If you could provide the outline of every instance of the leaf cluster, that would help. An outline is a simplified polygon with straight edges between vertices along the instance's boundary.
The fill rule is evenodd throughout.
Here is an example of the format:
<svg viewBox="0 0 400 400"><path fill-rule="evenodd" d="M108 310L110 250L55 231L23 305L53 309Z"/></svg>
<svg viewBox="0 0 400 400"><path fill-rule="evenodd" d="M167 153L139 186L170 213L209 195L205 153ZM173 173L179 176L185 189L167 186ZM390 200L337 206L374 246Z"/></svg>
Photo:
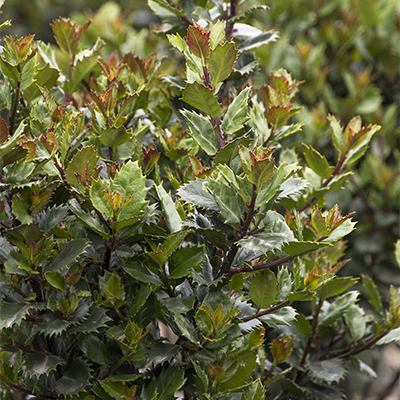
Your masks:
<svg viewBox="0 0 400 400"><path fill-rule="evenodd" d="M49 399L174 399L180 390L186 397L202 399L325 398L331 394L340 397L336 384L344 378L350 361L362 367L358 354L375 346L400 340L400 293L393 285L386 308L374 281L364 274L361 280L372 307L369 311L360 306L360 292L353 287L359 279L342 273L346 264L343 239L356 228L351 213L344 215L338 205L326 206L326 197L342 189L379 128L376 124L363 125L360 117L353 117L344 128L333 115L328 116L335 159L333 163L309 143L303 146L304 162L290 159L290 150L285 148L286 140L303 129L295 99L300 83L282 68L272 73L268 84L256 85L254 52L278 39L275 31L262 31L246 23L249 12L235 3L149 0L150 9L165 23L159 33L161 45L181 63L177 65L153 52L143 57L127 47L108 51L105 37L88 47L84 36L90 33L90 20L80 24L61 17L52 23L57 47L34 41L34 37L6 37L0 57L1 92L7 100L0 122L1 214L0 259L1 395L11 400L18 392Z"/></svg>

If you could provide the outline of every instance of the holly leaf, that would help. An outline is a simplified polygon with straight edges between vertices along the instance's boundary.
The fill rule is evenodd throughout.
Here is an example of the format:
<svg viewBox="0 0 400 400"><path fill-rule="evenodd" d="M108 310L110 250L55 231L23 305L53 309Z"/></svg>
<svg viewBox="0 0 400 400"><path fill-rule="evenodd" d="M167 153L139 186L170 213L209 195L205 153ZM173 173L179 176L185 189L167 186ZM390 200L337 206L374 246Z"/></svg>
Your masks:
<svg viewBox="0 0 400 400"><path fill-rule="evenodd" d="M322 249L331 245L330 243L326 243L309 241L294 241L284 244L282 250L286 253L292 256L296 256L303 255Z"/></svg>
<svg viewBox="0 0 400 400"><path fill-rule="evenodd" d="M159 198L161 202L162 208L166 223L171 233L179 232L182 228L182 220L178 212L174 202L173 202L170 194L166 192L162 185L160 185L155 187Z"/></svg>
<svg viewBox="0 0 400 400"><path fill-rule="evenodd" d="M205 250L203 245L198 245L194 246L188 246L180 248L173 253L169 260L169 273L172 278L177 279L187 276L189 270L196 267L202 263L204 259L205 255Z"/></svg>
<svg viewBox="0 0 400 400"><path fill-rule="evenodd" d="M258 308L262 309L266 309L274 303L277 295L277 280L275 274L270 270L268 269L264 271L255 275L254 276L249 286L249 295L252 301L256 304Z"/></svg>
<svg viewBox="0 0 400 400"><path fill-rule="evenodd" d="M189 26L187 32L187 44L192 54L202 59L204 65L205 59L209 57L210 51L210 31L207 31L194 21L193 20L193 25Z"/></svg>
<svg viewBox="0 0 400 400"><path fill-rule="evenodd" d="M195 83L188 84L183 91L183 95L182 100L187 103L201 111L205 113L212 118L220 117L221 112L221 108L212 90L197 82L193 82Z"/></svg>
<svg viewBox="0 0 400 400"><path fill-rule="evenodd" d="M249 86L240 92L240 93L233 101L230 105L227 111L221 124L221 128L224 133L228 134L232 134L243 128L244 124L248 121L249 118L247 114L248 103L248 99L251 88Z"/></svg>
<svg viewBox="0 0 400 400"><path fill-rule="evenodd" d="M329 384L334 382L338 382L343 379L346 374L346 369L342 360L338 358L334 359L322 361L308 362L307 365L309 371L308 373L311 379L319 381L323 381Z"/></svg>
<svg viewBox="0 0 400 400"><path fill-rule="evenodd" d="M52 371L56 370L57 366L65 364L65 361L61 358L57 356L53 355L49 355L42 353L30 353L25 356L25 365L26 371L31 377L35 376L38 377L44 374L48 375Z"/></svg>
<svg viewBox="0 0 400 400"><path fill-rule="evenodd" d="M56 391L58 393L65 396L76 394L82 391L89 383L89 378L91 377L89 368L87 364L84 360L80 358L69 360L69 361L62 373L62 377L55 382L54 388Z"/></svg>
<svg viewBox="0 0 400 400"><path fill-rule="evenodd" d="M310 145L303 144L304 149L304 153L308 166L318 175L324 179L330 178L332 173L333 167L329 166L329 164L325 156L322 155Z"/></svg>
<svg viewBox="0 0 400 400"><path fill-rule="evenodd" d="M47 269L47 271L59 271L65 268L70 264L76 261L77 258L83 253L90 243L89 239L79 238L81 239L73 239L67 243L65 245L62 249L57 257L55 258Z"/></svg>
<svg viewBox="0 0 400 400"><path fill-rule="evenodd" d="M81 87L82 83L81 84L82 80L88 80L90 75L93 74L97 75L101 70L101 68L98 63L99 57L95 54L89 56L82 59L78 60L76 64L72 70L70 79L64 83L64 89L66 93L71 94Z"/></svg>
<svg viewBox="0 0 400 400"><path fill-rule="evenodd" d="M16 303L0 302L0 313L1 317L0 322L0 330L11 327L15 325L19 326L26 316L31 310L41 310L46 307L44 303L29 304L23 303Z"/></svg>
<svg viewBox="0 0 400 400"><path fill-rule="evenodd" d="M209 69L211 76L211 82L213 87L216 87L218 83L223 81L229 77L233 70L233 67L237 59L238 52L235 47L235 45L232 41L231 43L218 44L214 50L211 53L210 57L208 61Z"/></svg>
<svg viewBox="0 0 400 400"><path fill-rule="evenodd" d="M240 44L238 47L239 52L247 51L256 48L274 41L278 38L278 34L275 31L271 30L270 31L264 32L256 36L251 37Z"/></svg>
<svg viewBox="0 0 400 400"><path fill-rule="evenodd" d="M191 181L188 183L180 187L177 191L178 196L184 201L195 206L213 211L219 211L219 208L213 196L209 193L203 189L203 184L207 180L197 179L195 181Z"/></svg>
<svg viewBox="0 0 400 400"><path fill-rule="evenodd" d="M205 185L206 189L213 195L218 206L221 216L225 219L225 223L230 224L239 224L241 216L241 211L237 195L234 188L216 180L209 178Z"/></svg>
<svg viewBox="0 0 400 400"><path fill-rule="evenodd" d="M381 297L378 289L374 281L369 277L363 274L362 275L362 283L367 292L369 298L369 302L378 313L382 316L383 316L383 306Z"/></svg>
<svg viewBox="0 0 400 400"><path fill-rule="evenodd" d="M106 323L112 320L111 318L106 315L106 309L101 308L97 305L92 306L86 319L78 325L74 327L68 329L68 334L73 334L82 332L85 333L97 332L98 334L98 329L103 327L107 327Z"/></svg>
<svg viewBox="0 0 400 400"><path fill-rule="evenodd" d="M111 236L110 234L106 232L105 228L98 219L89 214L82 210L78 202L74 198L68 202L68 207L85 225L95 232L100 235L104 238L108 240Z"/></svg>
<svg viewBox="0 0 400 400"><path fill-rule="evenodd" d="M325 281L321 284L315 289L316 295L322 300L341 294L349 288L357 283L358 278L346 277L333 277L335 278Z"/></svg>
<svg viewBox="0 0 400 400"><path fill-rule="evenodd" d="M207 154L211 156L215 155L219 148L215 132L213 127L210 121L205 117L194 112L185 110L181 112L185 119L188 125L190 131L190 135L197 143Z"/></svg>
<svg viewBox="0 0 400 400"><path fill-rule="evenodd" d="M326 310L322 313L320 322L320 326L329 326L345 313L349 310L352 305L355 304L358 299L359 293L358 291L351 291L339 297L332 302Z"/></svg>

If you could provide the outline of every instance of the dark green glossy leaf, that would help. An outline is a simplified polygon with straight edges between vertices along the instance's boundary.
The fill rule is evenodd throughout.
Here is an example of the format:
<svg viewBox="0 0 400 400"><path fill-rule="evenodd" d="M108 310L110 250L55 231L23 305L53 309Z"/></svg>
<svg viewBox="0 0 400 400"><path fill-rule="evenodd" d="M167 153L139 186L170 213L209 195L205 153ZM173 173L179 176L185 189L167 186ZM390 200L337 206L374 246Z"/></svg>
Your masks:
<svg viewBox="0 0 400 400"><path fill-rule="evenodd" d="M181 278L187 276L189 269L195 268L203 262L205 255L205 250L203 245L198 245L194 246L188 246L180 248L172 254L169 260L169 272L171 277L175 279Z"/></svg>
<svg viewBox="0 0 400 400"><path fill-rule="evenodd" d="M58 365L65 364L65 361L61 358L54 355L49 355L42 353L30 353L25 356L25 367L27 372L32 376L38 377L44 374L48 375L51 371L55 370Z"/></svg>
<svg viewBox="0 0 400 400"><path fill-rule="evenodd" d="M70 264L76 261L76 260L85 250L88 246L90 242L88 239L82 239L73 239L66 244L62 249L58 256L55 258L47 269L49 271L59 271L65 268Z"/></svg>
<svg viewBox="0 0 400 400"><path fill-rule="evenodd" d="M105 228L98 219L89 214L82 210L78 202L74 198L68 202L68 207L86 226L106 239L108 239L112 236L106 232Z"/></svg>
<svg viewBox="0 0 400 400"><path fill-rule="evenodd" d="M0 313L1 317L0 322L0 329L9 328L16 324L18 326L19 326L30 310L41 310L45 308L45 304L41 303L32 304L20 303L14 303L0 302Z"/></svg>
<svg viewBox="0 0 400 400"><path fill-rule="evenodd" d="M85 361L79 358L69 361L64 370L61 378L56 381L54 387L57 393L64 395L72 395L80 392L88 385L90 376L90 371L88 366Z"/></svg>
<svg viewBox="0 0 400 400"><path fill-rule="evenodd" d="M161 279L140 262L130 262L123 266L124 271L126 272L134 278L142 282L147 283L151 283L159 286L163 285Z"/></svg>
<svg viewBox="0 0 400 400"><path fill-rule="evenodd" d="M84 335L79 338L78 345L86 357L98 364L103 365L108 365L110 357L104 342L99 339L98 337L90 335Z"/></svg>
<svg viewBox="0 0 400 400"><path fill-rule="evenodd" d="M167 361L171 361L171 359L177 355L180 348L180 346L175 344L167 343L159 343L152 346L149 353L149 358L155 365L162 364Z"/></svg>
<svg viewBox="0 0 400 400"><path fill-rule="evenodd" d="M197 345L199 340L197 332L194 326L184 317L181 314L177 313L179 314L175 314L175 322L177 325L183 336L185 337L193 343Z"/></svg>

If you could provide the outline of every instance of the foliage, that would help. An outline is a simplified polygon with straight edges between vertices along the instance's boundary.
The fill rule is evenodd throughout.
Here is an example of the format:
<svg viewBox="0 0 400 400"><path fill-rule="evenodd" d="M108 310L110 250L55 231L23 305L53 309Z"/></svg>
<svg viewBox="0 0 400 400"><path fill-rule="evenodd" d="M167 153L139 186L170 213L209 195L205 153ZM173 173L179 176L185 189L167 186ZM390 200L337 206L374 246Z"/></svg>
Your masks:
<svg viewBox="0 0 400 400"><path fill-rule="evenodd" d="M359 291L353 289L359 278L342 274L345 264L343 239L355 229L352 213L342 214L338 205L326 206L326 199L344 186L380 128L377 124L364 125L356 115L344 127L332 113L328 118L335 157L327 157L310 142L303 145L301 163L286 141L303 131L302 113L295 100L301 83L283 68L271 73L268 83L257 84L257 53L279 41L275 30L263 31L247 23L252 12L232 2L209 2L149 0L150 9L163 21L145 52L136 41L111 40L110 36L92 40L104 28L96 17L91 22L58 18L51 25L58 46L35 41L33 36L5 37L0 58L2 110L4 118L0 118L1 211L1 392L3 399L13 399L17 393L48 399L174 399L180 390L188 399L343 398L336 384L343 379L351 362L366 370L357 356L364 351L400 339L400 292L391 285L388 304L384 303L375 282L365 274L361 278L372 309L363 309ZM254 8L268 13L264 6Z"/></svg>

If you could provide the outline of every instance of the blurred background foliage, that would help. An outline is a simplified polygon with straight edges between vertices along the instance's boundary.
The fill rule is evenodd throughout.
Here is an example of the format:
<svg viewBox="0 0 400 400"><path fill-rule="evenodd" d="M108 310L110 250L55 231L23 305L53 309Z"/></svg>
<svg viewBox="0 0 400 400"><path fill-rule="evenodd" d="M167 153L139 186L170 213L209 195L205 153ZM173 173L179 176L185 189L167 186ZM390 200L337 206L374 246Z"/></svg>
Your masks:
<svg viewBox="0 0 400 400"><path fill-rule="evenodd" d="M369 151L357 166L350 183L345 189L331 197L328 206L340 202L343 213L355 210L359 228L348 238L346 257L353 259L346 267L346 274L357 276L364 274L371 276L378 284L385 300L389 284L400 286L399 268L393 255L395 241L400 237L399 201L400 187L400 164L399 160L400 124L399 106L400 102L400 3L396 0L251 0L239 3L242 10L256 4L267 4L271 9L267 11L254 11L249 14L250 23L261 29L276 29L281 38L274 43L257 49L254 56L259 60L259 70L256 76L256 86L266 82L273 69L286 68L295 78L303 81L295 103L303 108L296 118L306 122L301 132L291 136L285 146L291 148L282 156L297 159L304 143L310 143L322 153L333 158L334 154L330 138L330 129L326 114L333 114L345 126L353 115L361 115L364 123L381 125L382 129L375 135ZM46 42L55 43L49 23L60 16L69 16L81 26L89 17L93 21L84 37L83 47L95 44L99 31L105 44L101 51L103 57L107 57L116 49L122 54L132 51L144 58L156 49L159 57L167 56L164 66L165 70L179 68L180 63L161 32L163 28L144 0L119 0L113 3L99 0L5 0L2 19L12 19L12 24L3 34L20 36L35 32L35 38ZM364 382L360 379L348 379L347 393L360 393L360 386L364 386L362 396L375 396L372 392L386 390ZM378 368L382 356L377 350L367 355L369 364Z"/></svg>

